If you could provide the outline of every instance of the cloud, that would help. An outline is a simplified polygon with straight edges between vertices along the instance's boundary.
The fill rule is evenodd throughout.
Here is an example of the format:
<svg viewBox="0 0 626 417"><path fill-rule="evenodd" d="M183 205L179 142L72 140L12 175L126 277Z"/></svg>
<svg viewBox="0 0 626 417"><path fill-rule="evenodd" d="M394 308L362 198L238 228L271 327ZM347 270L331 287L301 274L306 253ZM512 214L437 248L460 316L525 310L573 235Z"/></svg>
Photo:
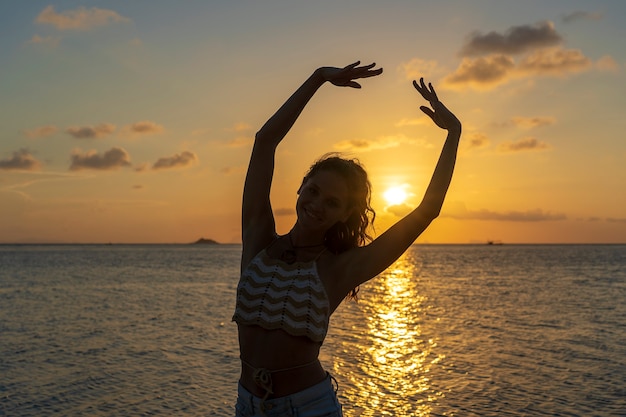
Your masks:
<svg viewBox="0 0 626 417"><path fill-rule="evenodd" d="M521 128L528 129L545 126L552 125L556 122L556 119L552 117L515 117L511 119L511 123L515 126Z"/></svg>
<svg viewBox="0 0 626 417"><path fill-rule="evenodd" d="M110 134L114 133L116 129L116 125L105 123L93 126L75 127L68 127L65 132L77 139L90 139L102 137Z"/></svg>
<svg viewBox="0 0 626 417"><path fill-rule="evenodd" d="M611 56L604 56L595 63L578 49L566 49L561 46L563 39L549 20L532 25L511 26L505 33L491 32L484 34L477 32L470 34L459 55L463 57L457 69L443 79L442 86L451 89L470 87L480 90L489 90L515 79L540 76L556 76L561 77L595 68L602 71L617 71L620 67Z"/></svg>
<svg viewBox="0 0 626 417"><path fill-rule="evenodd" d="M254 138L250 137L237 137L227 141L225 144L228 147L234 148L238 148L248 146L252 144L254 140Z"/></svg>
<svg viewBox="0 0 626 417"><path fill-rule="evenodd" d="M86 169L101 170L111 170L123 167L130 166L130 157L127 151L118 147L114 147L100 155L95 150L91 150L84 153L80 150L74 150L71 155L71 161L70 170L74 171Z"/></svg>
<svg viewBox="0 0 626 417"><path fill-rule="evenodd" d="M233 166L224 167L219 170L219 172L225 175L230 175L234 174L245 173L247 167L242 165L243 166L237 166L233 167Z"/></svg>
<svg viewBox="0 0 626 417"><path fill-rule="evenodd" d="M595 21L603 19L604 15L602 12L595 12L577 11L572 12L562 16L561 19L563 23L570 23L575 21L586 20L590 20Z"/></svg>
<svg viewBox="0 0 626 417"><path fill-rule="evenodd" d="M626 223L626 218L614 218L608 217L610 218L606 218L607 223L608 222L615 223Z"/></svg>
<svg viewBox="0 0 626 417"><path fill-rule="evenodd" d="M480 90L488 90L517 78L523 78L537 76L565 76L571 73L581 72L592 68L593 62L579 50L569 49L571 50L550 48L536 51L521 58L518 63L511 56L501 55L494 55L476 58L464 58L458 68L443 80L443 85L448 88L453 89L470 86ZM599 68L616 68L611 63L612 57L603 57L597 64Z"/></svg>
<svg viewBox="0 0 626 417"><path fill-rule="evenodd" d="M496 221L527 222L558 221L567 219L566 214L558 213L545 212L539 209L520 211L496 212L484 209L476 211L472 211L463 209L455 212L448 212L442 213L442 216L459 219L475 220Z"/></svg>
<svg viewBox="0 0 626 417"><path fill-rule="evenodd" d="M59 45L61 38L59 37L50 36L42 37L36 34L32 36L32 37L27 43L36 45L40 45L48 47L55 48Z"/></svg>
<svg viewBox="0 0 626 417"><path fill-rule="evenodd" d="M533 25L514 26L510 28L503 34L494 31L484 34L477 32L470 34L465 44L460 51L460 55L465 57L492 54L519 54L537 48L557 45L561 43L563 39L556 31L552 22L548 21L544 21Z"/></svg>
<svg viewBox="0 0 626 417"><path fill-rule="evenodd" d="M424 125L431 125L432 121L430 118L426 117L422 117L418 118L411 118L413 119L404 118L395 123L395 127L413 126Z"/></svg>
<svg viewBox="0 0 626 417"><path fill-rule="evenodd" d="M407 144L420 145L430 149L433 146L425 140L421 140L409 138L401 134L399 135L392 135L376 138L378 139L354 139L341 141L333 145L335 149L342 152L351 151L356 151L363 152L396 147L402 144Z"/></svg>
<svg viewBox="0 0 626 417"><path fill-rule="evenodd" d="M508 78L515 68L515 63L512 58L504 55L493 55L486 57L480 57L476 59L464 58L455 72L444 78L443 83L446 87L453 88L459 85L470 85L480 89L489 89L506 82Z"/></svg>
<svg viewBox="0 0 626 417"><path fill-rule="evenodd" d="M600 58L595 64L596 68L601 71L615 72L619 72L620 67L613 57L607 55Z"/></svg>
<svg viewBox="0 0 626 417"><path fill-rule="evenodd" d="M466 135L464 141L467 145L468 149L479 149L489 147L490 141L486 135L482 133L475 132Z"/></svg>
<svg viewBox="0 0 626 417"><path fill-rule="evenodd" d="M207 135L212 130L209 128L198 128L200 129L195 129L191 131L191 135L194 136L200 136Z"/></svg>
<svg viewBox="0 0 626 417"><path fill-rule="evenodd" d="M125 133L131 136L138 136L156 134L160 134L165 130L163 126L151 121L146 120L144 121L140 121L126 126L121 130Z"/></svg>
<svg viewBox="0 0 626 417"><path fill-rule="evenodd" d="M551 147L546 143L538 140L532 137L528 137L516 141L510 142L506 142L502 143L497 147L500 152L510 153L515 152L536 151L540 151L545 150Z"/></svg>
<svg viewBox="0 0 626 417"><path fill-rule="evenodd" d="M82 6L74 10L69 10L58 13L54 10L54 6L50 5L43 10L37 17L35 22L41 24L48 24L53 26L59 30L90 30L98 27L105 26L112 23L130 22L130 19L126 18L111 10L95 8L88 9Z"/></svg>
<svg viewBox="0 0 626 417"><path fill-rule="evenodd" d="M291 216L296 214L296 213L295 209L291 208L280 208L273 210L275 216Z"/></svg>
<svg viewBox="0 0 626 417"><path fill-rule="evenodd" d="M574 49L567 50L563 49L548 49L546 50L539 50L523 58L518 64L517 71L521 73L527 73L531 75L555 75L560 76L568 73L584 71L592 66L592 61L583 54L580 50Z"/></svg>
<svg viewBox="0 0 626 417"><path fill-rule="evenodd" d="M47 125L39 127L29 130L22 131L24 135L29 138L37 138L46 137L55 134L58 130L57 126L51 125Z"/></svg>
<svg viewBox="0 0 626 417"><path fill-rule="evenodd" d="M147 163L142 163L137 165L133 168L135 172L144 172L148 170L149 168L149 164Z"/></svg>
<svg viewBox="0 0 626 417"><path fill-rule="evenodd" d="M252 126L244 122L238 122L231 127L224 129L228 131L241 132L247 132L251 130L252 130Z"/></svg>
<svg viewBox="0 0 626 417"><path fill-rule="evenodd" d="M13 157L6 159L0 159L0 170L19 170L32 171L37 170L41 167L41 163L26 149L20 149L20 150L13 152Z"/></svg>
<svg viewBox="0 0 626 417"><path fill-rule="evenodd" d="M403 217L415 209L407 204L402 204L393 205L386 207L385 206L385 211L399 217Z"/></svg>
<svg viewBox="0 0 626 417"><path fill-rule="evenodd" d="M432 60L427 61L418 58L414 58L407 62L401 63L398 67L398 71L403 74L404 74L405 78L411 80L418 79L421 77L428 78L432 77L436 74L442 72L443 70L436 61Z"/></svg>
<svg viewBox="0 0 626 417"><path fill-rule="evenodd" d="M180 168L190 166L194 164L198 160L197 155L189 151L183 151L185 152L168 157L164 157L160 158L153 164L152 169L155 170L175 168Z"/></svg>
<svg viewBox="0 0 626 417"><path fill-rule="evenodd" d="M583 219L578 219L576 220L581 220L591 222L597 222L603 220L599 217L594 216Z"/></svg>

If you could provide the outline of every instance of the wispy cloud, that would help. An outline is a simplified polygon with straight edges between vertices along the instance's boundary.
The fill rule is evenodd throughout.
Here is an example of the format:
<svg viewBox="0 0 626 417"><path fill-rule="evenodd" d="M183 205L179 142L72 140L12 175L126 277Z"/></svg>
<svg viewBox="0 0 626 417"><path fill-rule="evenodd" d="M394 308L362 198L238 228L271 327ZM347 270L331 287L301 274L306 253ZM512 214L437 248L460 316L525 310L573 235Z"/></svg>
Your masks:
<svg viewBox="0 0 626 417"><path fill-rule="evenodd" d="M188 151L183 151L182 153L173 155L168 157L161 157L153 164L152 169L155 170L167 169L176 168L182 168L190 166L194 164L198 161L198 157L195 153Z"/></svg>
<svg viewBox="0 0 626 417"><path fill-rule="evenodd" d="M238 148L248 146L252 144L254 140L253 137L245 136L246 137L241 136L229 140L225 142L225 146L232 148Z"/></svg>
<svg viewBox="0 0 626 417"><path fill-rule="evenodd" d="M408 119L409 118L404 118L395 123L396 128L397 127L411 126L426 125L431 125L432 121L427 117L422 117L418 118L414 118Z"/></svg>
<svg viewBox="0 0 626 417"><path fill-rule="evenodd" d="M279 208L273 210L275 216L291 216L296 214L296 213L295 209L291 208Z"/></svg>
<svg viewBox="0 0 626 417"><path fill-rule="evenodd" d="M34 34L31 39L27 41L28 44L39 45L52 48L56 48L59 44L61 40L61 37L55 36L47 36L43 37L37 34Z"/></svg>
<svg viewBox="0 0 626 417"><path fill-rule="evenodd" d="M399 64L398 71L403 74L405 78L410 80L417 79L421 77L427 78L431 78L444 71L435 60L428 60L428 61L417 58L413 58L410 61Z"/></svg>
<svg viewBox="0 0 626 417"><path fill-rule="evenodd" d="M247 123L243 122L240 122L236 123L232 126L225 129L225 130L229 131L240 132L248 132L252 130L252 126Z"/></svg>
<svg viewBox="0 0 626 417"><path fill-rule="evenodd" d="M244 164L240 166L230 166L224 167L219 170L219 172L225 175L230 175L234 174L245 173L247 168Z"/></svg>
<svg viewBox="0 0 626 417"><path fill-rule="evenodd" d="M474 220L497 221L524 222L532 222L557 221L568 219L566 215L562 213L557 213L545 212L541 209L537 209L524 211L519 211L497 212L484 209L482 210L473 211L467 210L458 210L454 212L445 212L441 214L443 216L452 218Z"/></svg>
<svg viewBox="0 0 626 417"><path fill-rule="evenodd" d="M511 123L515 126L521 128L528 129L545 126L553 125L557 120L553 117L515 117L511 119Z"/></svg>
<svg viewBox="0 0 626 417"><path fill-rule="evenodd" d="M547 143L540 141L533 137L528 137L515 141L505 142L501 143L498 147L498 151L505 153L521 152L534 151L541 151L549 149L550 147Z"/></svg>
<svg viewBox="0 0 626 417"><path fill-rule="evenodd" d="M620 70L620 65L616 62L614 58L608 55L606 55L597 60L595 64L596 68L601 71L616 72Z"/></svg>
<svg viewBox="0 0 626 417"><path fill-rule="evenodd" d="M33 185L46 182L70 180L85 176L78 176L74 173L59 172L32 170L28 170L29 175L28 177L24 177L17 182L12 181L6 185L0 184L0 192L8 192L16 194L27 200L33 201L33 197L26 190Z"/></svg>
<svg viewBox="0 0 626 417"><path fill-rule="evenodd" d="M480 149L488 147L490 143L490 141L486 135L482 133L477 132L467 133L464 140L468 149Z"/></svg>
<svg viewBox="0 0 626 417"><path fill-rule="evenodd" d="M595 21L603 19L604 15L602 12L575 11L570 13L566 14L561 17L561 21L564 23L571 23L577 21L584 20L588 20Z"/></svg>
<svg viewBox="0 0 626 417"><path fill-rule="evenodd" d="M562 42L562 36L556 32L553 22L545 21L532 25L528 25L514 26L505 31L503 34L493 31L486 34L475 32L469 35L465 45L461 48L460 55L465 57L492 54L502 54L513 55L523 53L533 49L557 45Z"/></svg>
<svg viewBox="0 0 626 417"><path fill-rule="evenodd" d="M13 152L13 156L9 158L4 159L0 159L0 170L15 170L32 171L40 169L41 163L33 156L29 150L25 149L20 149L20 150Z"/></svg>
<svg viewBox="0 0 626 417"><path fill-rule="evenodd" d="M592 65L592 61L583 54L580 50L574 49L564 50L566 49L543 49L534 52L520 60L516 70L520 73L526 73L530 75L554 75L561 76L569 73L580 72L589 69Z"/></svg>
<svg viewBox="0 0 626 417"><path fill-rule="evenodd" d="M94 7L90 9L81 6L74 10L69 10L61 12L55 11L54 6L50 5L40 12L35 21L35 23L52 25L59 30L89 30L114 23L131 22L128 18L123 16L112 10L102 9Z"/></svg>
<svg viewBox="0 0 626 417"><path fill-rule="evenodd" d="M124 134L134 137L157 134L163 133L165 129L163 126L155 122L147 120L143 120L126 126L121 129Z"/></svg>
<svg viewBox="0 0 626 417"><path fill-rule="evenodd" d="M415 209L407 204L402 203L404 204L398 204L385 207L385 211L399 217L403 217Z"/></svg>
<svg viewBox="0 0 626 417"><path fill-rule="evenodd" d="M608 222L615 223L626 223L626 218L616 218L608 217L610 218L606 218L607 223Z"/></svg>
<svg viewBox="0 0 626 417"><path fill-rule="evenodd" d="M131 165L130 160L130 156L127 151L122 148L114 147L109 150L101 154L94 150L83 152L79 149L72 152L70 170L74 171L87 169L98 170L111 170L129 166Z"/></svg>
<svg viewBox="0 0 626 417"><path fill-rule="evenodd" d="M29 138L40 138L49 136L54 134L58 131L58 127L53 125L46 125L42 126L32 129L22 131L24 135Z"/></svg>
<svg viewBox="0 0 626 417"><path fill-rule="evenodd" d="M66 128L66 133L77 139L91 139L98 138L109 135L115 132L116 126L112 124L108 123L97 124L99 125L89 126L81 126L83 127L75 126Z"/></svg>
<svg viewBox="0 0 626 417"><path fill-rule="evenodd" d="M419 145L428 148L433 147L430 143L424 140L410 138L402 134L398 135L390 135L381 137L374 139L363 139L359 138L341 141L333 145L335 149L342 152L357 151L361 152L377 150L391 148L399 146L402 144L408 144Z"/></svg>

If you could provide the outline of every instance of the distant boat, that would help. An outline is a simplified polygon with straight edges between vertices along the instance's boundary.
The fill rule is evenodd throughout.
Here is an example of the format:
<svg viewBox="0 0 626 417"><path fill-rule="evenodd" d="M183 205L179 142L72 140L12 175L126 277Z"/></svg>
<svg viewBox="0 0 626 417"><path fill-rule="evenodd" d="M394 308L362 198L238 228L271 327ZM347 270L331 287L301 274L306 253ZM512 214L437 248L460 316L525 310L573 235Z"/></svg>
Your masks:
<svg viewBox="0 0 626 417"><path fill-rule="evenodd" d="M488 240L487 243L487 245L501 245L503 244L502 241L496 240Z"/></svg>
<svg viewBox="0 0 626 417"><path fill-rule="evenodd" d="M211 245L215 244L219 244L218 242L212 239L209 239L201 238L199 239L192 244L211 244Z"/></svg>

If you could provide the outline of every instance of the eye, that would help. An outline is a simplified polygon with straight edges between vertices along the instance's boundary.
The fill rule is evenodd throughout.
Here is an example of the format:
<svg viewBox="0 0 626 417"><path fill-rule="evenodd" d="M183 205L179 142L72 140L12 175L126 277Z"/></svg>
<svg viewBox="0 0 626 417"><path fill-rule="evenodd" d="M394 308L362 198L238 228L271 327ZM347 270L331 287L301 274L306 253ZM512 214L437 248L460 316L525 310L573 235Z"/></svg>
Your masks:
<svg viewBox="0 0 626 417"><path fill-rule="evenodd" d="M340 207L340 205L339 201L332 199L333 200L328 200L327 203L328 207L335 209Z"/></svg>

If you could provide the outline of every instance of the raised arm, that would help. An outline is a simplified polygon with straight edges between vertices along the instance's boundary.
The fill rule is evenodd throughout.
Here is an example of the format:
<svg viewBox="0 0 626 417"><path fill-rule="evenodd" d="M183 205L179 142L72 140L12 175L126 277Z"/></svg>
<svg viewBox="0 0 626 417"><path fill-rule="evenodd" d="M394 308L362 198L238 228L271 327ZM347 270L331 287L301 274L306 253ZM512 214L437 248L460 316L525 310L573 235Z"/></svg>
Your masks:
<svg viewBox="0 0 626 417"><path fill-rule="evenodd" d="M414 88L430 103L432 108L421 105L420 109L433 120L436 125L447 131L447 137L435 169L422 201L419 206L368 245L345 253L345 258L341 261L346 272L344 276L349 277L344 287L348 290L372 278L384 270L403 254L406 250L439 214L453 174L461 131L461 123L457 118L444 104L440 102L434 89L430 83L426 86L422 78L419 83L413 81Z"/></svg>
<svg viewBox="0 0 626 417"><path fill-rule="evenodd" d="M242 230L243 248L242 265L246 265L255 254L270 243L275 234L275 224L270 201L270 190L274 169L275 152L276 148L291 128L308 102L319 88L327 81L337 86L356 88L362 87L354 80L379 75L383 69L373 69L374 64L359 67L359 61L342 68L328 67L318 68L287 100L256 134L252 153L244 186L242 209Z"/></svg>

